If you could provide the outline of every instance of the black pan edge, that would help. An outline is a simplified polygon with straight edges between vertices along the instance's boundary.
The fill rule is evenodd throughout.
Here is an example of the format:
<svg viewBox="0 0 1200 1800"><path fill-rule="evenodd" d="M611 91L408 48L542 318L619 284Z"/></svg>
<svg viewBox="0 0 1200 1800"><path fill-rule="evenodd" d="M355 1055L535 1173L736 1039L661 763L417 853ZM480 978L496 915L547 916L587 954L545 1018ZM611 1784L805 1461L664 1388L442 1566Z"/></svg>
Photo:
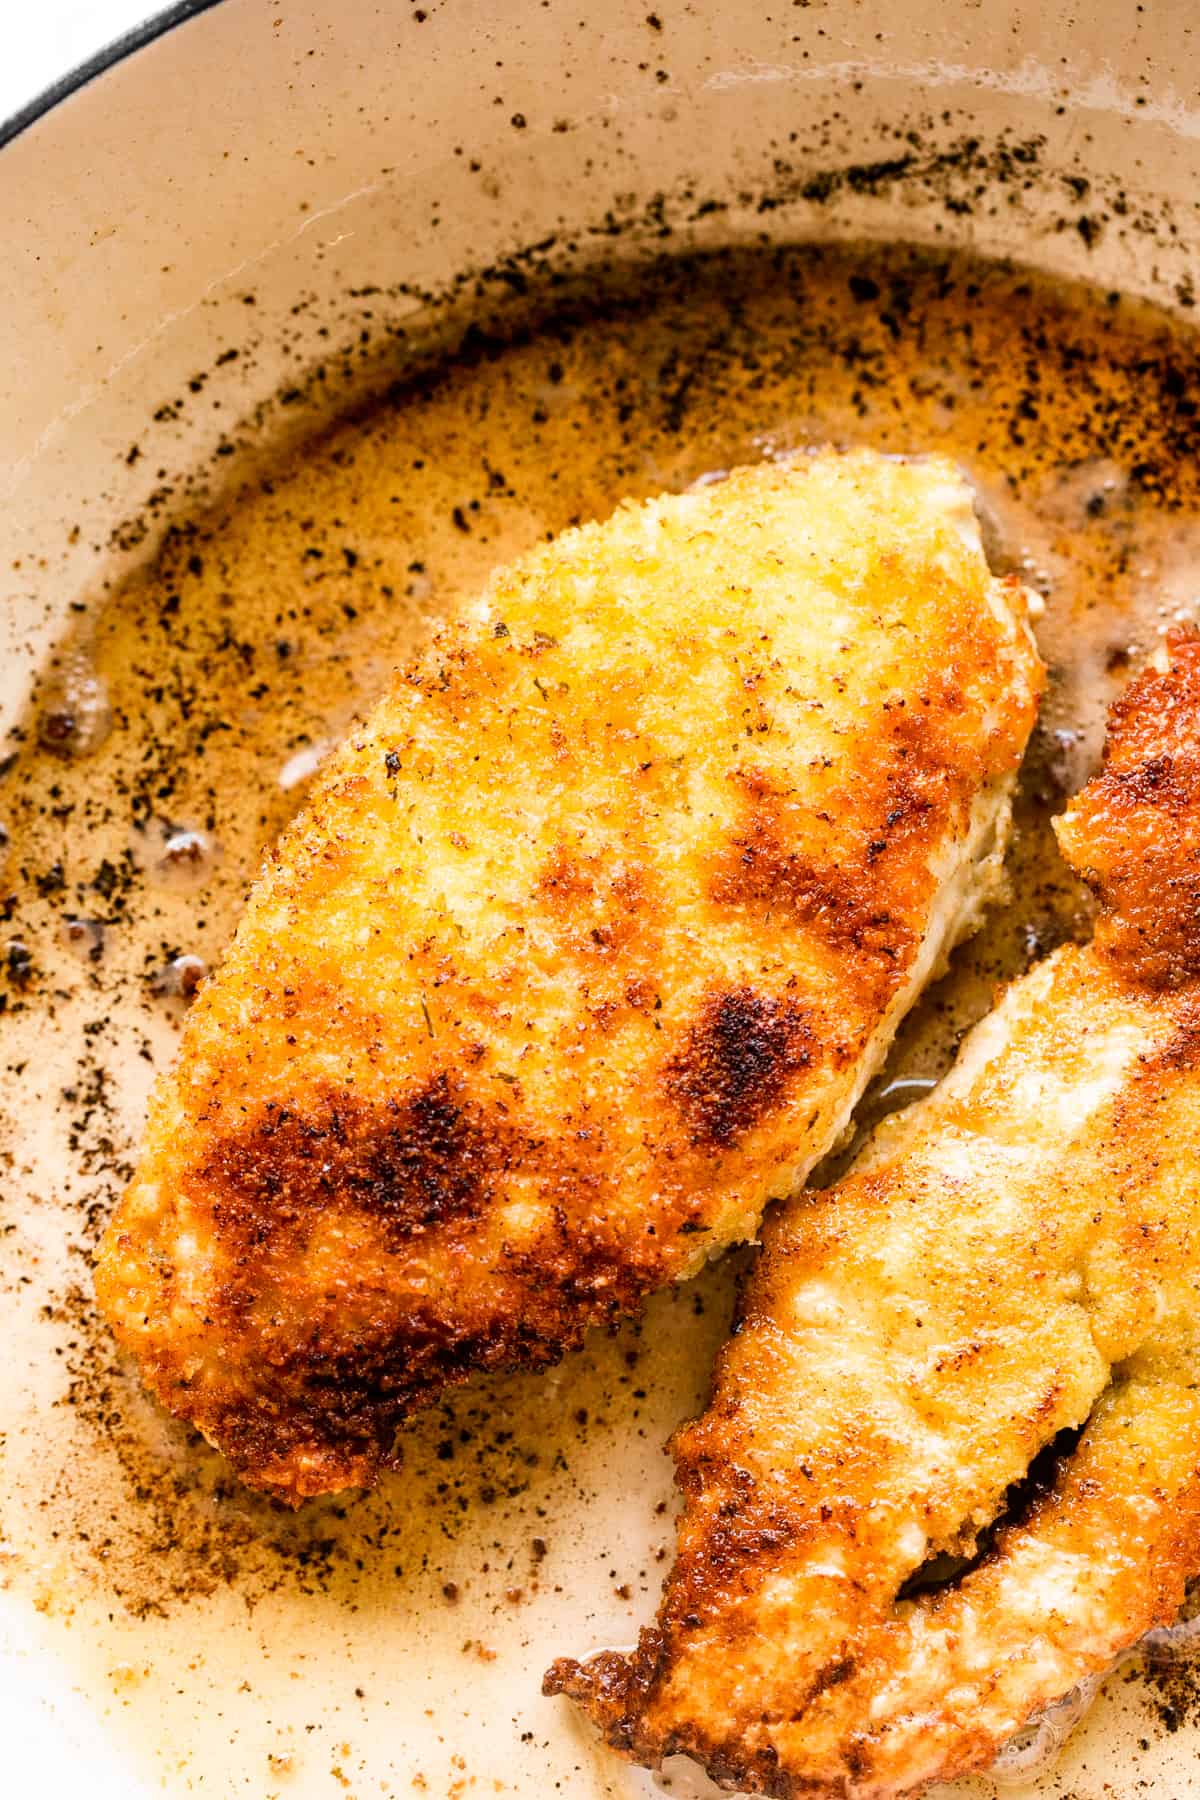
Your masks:
<svg viewBox="0 0 1200 1800"><path fill-rule="evenodd" d="M176 0L174 3L128 31L52 84L14 114L0 123L0 149L10 143L63 101L132 54L188 20L219 4L223 0Z"/></svg>

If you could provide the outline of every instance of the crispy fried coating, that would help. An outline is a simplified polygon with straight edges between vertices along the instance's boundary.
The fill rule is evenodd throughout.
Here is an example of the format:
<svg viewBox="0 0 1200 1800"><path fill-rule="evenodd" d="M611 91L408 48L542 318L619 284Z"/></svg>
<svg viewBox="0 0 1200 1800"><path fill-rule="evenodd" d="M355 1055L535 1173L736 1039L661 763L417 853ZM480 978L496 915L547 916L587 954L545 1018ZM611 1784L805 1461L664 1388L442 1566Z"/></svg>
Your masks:
<svg viewBox="0 0 1200 1800"><path fill-rule="evenodd" d="M1200 1562L1200 916L1200 637L1173 633L1167 666L1140 675L1111 713L1106 763L1058 825L1061 847L1101 901L1094 944L1062 949L1011 987L932 1096L881 1126L841 1184L775 1209L706 1413L673 1443L684 1500L677 1557L657 1620L633 1653L555 1664L546 1686L575 1696L616 1746L645 1762L686 1751L732 1789L796 1799L889 1800L982 1766L1027 1719L1177 1611Z"/></svg>
<svg viewBox="0 0 1200 1800"><path fill-rule="evenodd" d="M1031 726L1041 677L1021 588L988 572L964 483L945 462L902 463L860 453L741 471L706 490L622 508L609 523L575 529L496 577L468 618L447 628L351 736L266 864L222 967L194 1001L175 1069L155 1095L139 1169L101 1248L97 1293L153 1393L222 1448L245 1480L291 1500L376 1478L406 1414L475 1369L541 1364L755 1228L768 1198L797 1184L837 1137L901 1016L953 938L969 926L995 873L1014 773Z"/></svg>

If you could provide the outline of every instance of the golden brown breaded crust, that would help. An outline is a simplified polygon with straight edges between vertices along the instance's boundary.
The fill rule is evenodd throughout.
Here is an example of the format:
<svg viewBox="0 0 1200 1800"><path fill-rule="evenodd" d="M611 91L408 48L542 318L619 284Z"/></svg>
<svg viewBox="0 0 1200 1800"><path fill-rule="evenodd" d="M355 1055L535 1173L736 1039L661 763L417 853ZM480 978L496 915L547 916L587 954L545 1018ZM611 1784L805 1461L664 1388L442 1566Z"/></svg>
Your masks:
<svg viewBox="0 0 1200 1800"><path fill-rule="evenodd" d="M1141 675L1112 713L1106 768L1071 806L1060 833L1067 855L1098 886L1104 908L1095 946L1064 948L1012 986L931 1097L881 1126L842 1183L774 1210L704 1417L677 1433L674 1447L684 1502L676 1559L659 1614L634 1653L554 1665L546 1688L578 1699L617 1747L645 1763L686 1751L730 1788L794 1799L887 1800L983 1766L1028 1718L1178 1610L1200 1554L1200 982L1182 985L1198 932L1186 909L1200 824L1200 637L1172 634L1169 670Z"/></svg>
<svg viewBox="0 0 1200 1800"><path fill-rule="evenodd" d="M1200 660L1193 635L1178 626L1167 637L1170 672L1148 669L1133 689L1113 708L1110 739L1101 773L1076 800L1057 827L1061 847L1101 901L1094 941L1133 979L1157 987L1179 987L1200 977L1200 748L1192 727L1200 711Z"/></svg>
<svg viewBox="0 0 1200 1800"><path fill-rule="evenodd" d="M291 1499L375 1478L407 1413L474 1369L541 1364L755 1227L767 1199L801 1178L829 1146L903 1011L975 904L1041 685L1020 588L991 578L977 542L966 487L945 462L906 464L857 453L743 471L704 491L624 508L607 524L576 529L494 579L482 602L403 674L338 756L264 868L223 966L194 1001L175 1070L155 1097L140 1167L101 1249L99 1298L156 1395L222 1447L245 1479Z"/></svg>

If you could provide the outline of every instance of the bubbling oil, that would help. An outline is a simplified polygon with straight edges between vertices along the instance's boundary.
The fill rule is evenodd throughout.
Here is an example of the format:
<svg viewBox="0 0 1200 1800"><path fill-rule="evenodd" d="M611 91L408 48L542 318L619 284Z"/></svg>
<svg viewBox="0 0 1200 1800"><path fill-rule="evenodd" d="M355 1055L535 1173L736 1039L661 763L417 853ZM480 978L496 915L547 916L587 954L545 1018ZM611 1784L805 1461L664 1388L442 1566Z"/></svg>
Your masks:
<svg viewBox="0 0 1200 1800"><path fill-rule="evenodd" d="M1007 898L909 1020L865 1112L878 1115L928 1087L1001 982L1089 924L1086 900L1056 855L1048 821L1097 761L1106 706L1171 621L1200 615L1200 470L1194 401L1200 382L1197 336L1150 309L1013 270L907 252L803 247L662 264L532 318L506 342L473 338L415 380L395 370L387 394L171 528L153 562L95 602L47 672L0 782L0 998L6 1069L1 1263L8 1332L1 1627L66 1674L137 1779L178 1792L314 1795L340 1792L608 1796L629 1792L625 1776L538 1687L553 1655L632 1638L652 1611L670 1543L668 1431L702 1403L712 1356L726 1329L736 1257L543 1377L480 1379L413 1425L402 1470L371 1495L318 1501L294 1517L238 1488L218 1456L148 1403L93 1313L89 1257L133 1160L151 1078L169 1061L191 989L220 954L263 851L298 805L322 758L442 615L456 610L497 564L618 503L823 443L952 456L974 482L990 557L1044 593L1038 633L1052 681L1018 794ZM1141 1689L1121 1689L1117 1729L1151 1778L1158 1752ZM1073 1739L1072 1793L1099 1796L1109 1763L1088 1753L1086 1728Z"/></svg>

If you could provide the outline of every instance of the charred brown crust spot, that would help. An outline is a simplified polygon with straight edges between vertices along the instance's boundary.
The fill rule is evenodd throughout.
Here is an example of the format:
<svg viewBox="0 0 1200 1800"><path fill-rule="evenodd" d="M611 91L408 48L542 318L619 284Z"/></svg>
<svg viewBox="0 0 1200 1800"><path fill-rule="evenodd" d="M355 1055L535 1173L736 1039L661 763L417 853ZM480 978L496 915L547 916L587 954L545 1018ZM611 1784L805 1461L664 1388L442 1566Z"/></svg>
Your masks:
<svg viewBox="0 0 1200 1800"><path fill-rule="evenodd" d="M1137 677L1110 710L1104 766L1078 797L1057 829L1065 855L1096 895L1101 909L1093 941L1124 977L1155 990L1176 989L1200 978L1200 633L1177 627L1167 637L1171 666L1164 672L1149 668Z"/></svg>
<svg viewBox="0 0 1200 1800"><path fill-rule="evenodd" d="M810 1066L816 1041L805 1010L792 1000L762 995L746 986L711 996L666 1068L666 1087L687 1125L694 1145L726 1148L742 1137L782 1103L798 1073Z"/></svg>
<svg viewBox="0 0 1200 1800"><path fill-rule="evenodd" d="M245 1321L260 1374L253 1393L237 1392L205 1416L202 1422L239 1472L291 1501L329 1486L368 1485L398 1459L395 1437L411 1413L478 1371L546 1367L579 1345L587 1328L635 1310L646 1290L645 1272L621 1256L619 1247L562 1242L555 1233L497 1268L487 1303L468 1308L453 1291L434 1301L402 1290L379 1296L379 1305L350 1332L336 1310L324 1323L314 1315L307 1336L280 1341L262 1322ZM297 1459L318 1472L310 1490L296 1476Z"/></svg>
<svg viewBox="0 0 1200 1800"><path fill-rule="evenodd" d="M788 846L775 821L761 809L752 811L744 829L720 857L710 887L711 897L721 905L748 905L771 910L775 917L818 930L828 943L898 963L912 938L880 897L868 896L851 875L813 861Z"/></svg>
<svg viewBox="0 0 1200 1800"><path fill-rule="evenodd" d="M857 1666L853 1656L843 1656L825 1665L815 1676L804 1699L804 1704L809 1704L821 1694L851 1679L856 1672Z"/></svg>
<svg viewBox="0 0 1200 1800"><path fill-rule="evenodd" d="M253 1123L219 1141L186 1180L191 1205L210 1210L224 1256L208 1302L234 1362L255 1366L254 1388L209 1384L203 1406L185 1381L153 1382L166 1404L196 1419L243 1476L291 1501L332 1486L367 1485L396 1458L396 1432L412 1412L477 1370L545 1367L581 1343L586 1328L636 1310L648 1288L668 1277L675 1265L674 1231L691 1201L681 1191L677 1215L633 1253L619 1230L607 1231L603 1140L598 1134L568 1150L520 1131L515 1111L504 1113L475 1099L464 1076L443 1071L406 1095L371 1105L342 1096L313 1100L302 1110L267 1106ZM534 1182L549 1216L533 1238L490 1251L481 1243L508 1175L518 1167ZM290 1312L307 1256L325 1231L340 1234L338 1287L320 1300L307 1299L304 1330L296 1331ZM490 1275L468 1295L452 1285L425 1289L426 1233L443 1260L460 1247L465 1263L488 1257Z"/></svg>
<svg viewBox="0 0 1200 1800"><path fill-rule="evenodd" d="M494 1177L503 1160L504 1131L461 1095L459 1084L443 1071L411 1094L369 1108L350 1098L326 1099L308 1113L268 1103L260 1119L239 1134L220 1140L193 1177L197 1190L207 1193L216 1225L245 1248L265 1246L281 1234L294 1238L318 1217L351 1211L377 1222L391 1244L450 1220L478 1217L490 1197Z"/></svg>
<svg viewBox="0 0 1200 1800"><path fill-rule="evenodd" d="M896 704L872 748L855 752L853 792L842 797L835 812L809 812L773 774L752 766L731 770L730 778L742 796L742 815L730 838L713 859L708 892L716 904L768 915L780 928L797 927L823 940L841 961L848 993L871 1012L884 1005L902 982L917 943L911 923L929 899L933 884L928 855L930 843L963 817L973 775L961 766L943 732L943 720L962 699L949 687L917 700L911 709Z"/></svg>
<svg viewBox="0 0 1200 1800"><path fill-rule="evenodd" d="M260 1383L252 1394L239 1393L225 1406L218 1405L204 1424L235 1468L267 1490L295 1503L309 1491L296 1475L297 1459L320 1473L311 1491L322 1491L331 1476L337 1486L372 1484L383 1469L397 1462L395 1436L414 1408L478 1370L523 1364L532 1368L557 1359L563 1346L540 1343L532 1327L524 1327L518 1336L500 1329L457 1330L434 1308L414 1306L411 1313L367 1326L348 1344L344 1336L313 1334L309 1342L282 1347L265 1337L260 1344Z"/></svg>

